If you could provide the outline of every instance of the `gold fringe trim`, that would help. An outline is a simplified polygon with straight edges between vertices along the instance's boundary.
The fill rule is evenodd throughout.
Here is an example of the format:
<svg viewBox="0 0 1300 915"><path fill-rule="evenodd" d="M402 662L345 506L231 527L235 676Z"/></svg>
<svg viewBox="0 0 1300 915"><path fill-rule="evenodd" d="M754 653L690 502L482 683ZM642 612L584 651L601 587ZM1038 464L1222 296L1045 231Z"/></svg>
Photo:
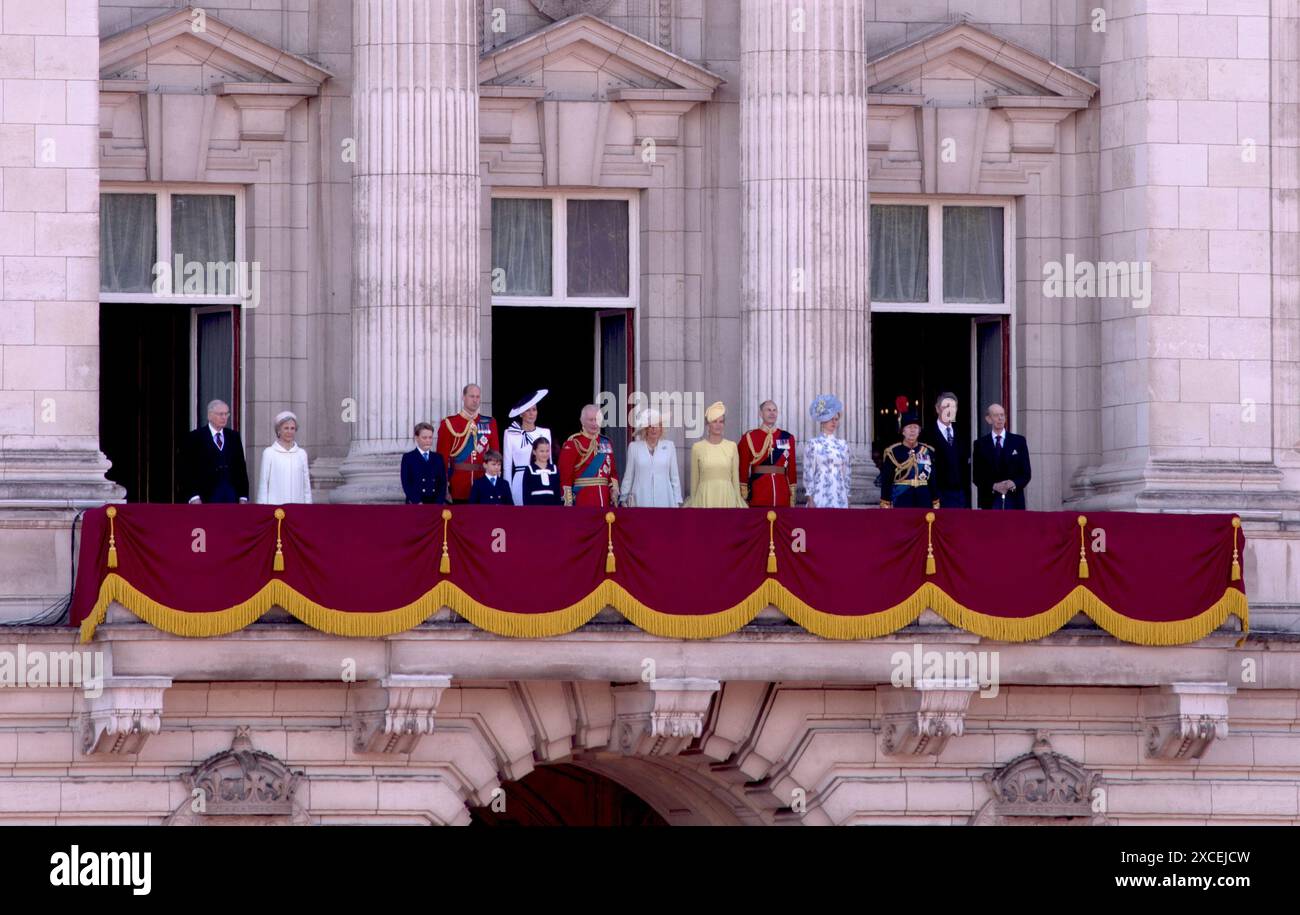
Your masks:
<svg viewBox="0 0 1300 915"><path fill-rule="evenodd" d="M246 627L277 605L310 627L329 634L353 637L383 637L415 627L446 606L483 630L506 637L543 638L566 634L587 623L606 607L611 607L643 631L656 636L679 639L710 639L729 634L750 623L766 606L775 606L808 632L826 639L859 640L888 635L915 621L925 609L933 609L953 626L993 640L1011 642L1033 641L1053 633L1081 611L1107 632L1126 643L1160 646L1195 642L1221 627L1230 615L1242 621L1243 635L1249 631L1247 596L1232 586L1210 608L1186 620L1167 622L1135 621L1115 611L1081 584L1053 607L1027 618L1002 618L967 609L930 581L896 606L875 613L851 616L825 613L810 606L772 578L731 608L705 615L669 614L650 608L613 580L602 581L590 594L570 606L551 612L528 614L505 611L482 604L450 582L443 581L407 606L376 613L338 611L313 602L277 578L245 601L220 611L204 613L180 611L152 600L113 572L103 580L98 598L89 616L80 624L81 640L88 643L105 618L109 602L116 601L153 627L182 637L222 636Z"/></svg>

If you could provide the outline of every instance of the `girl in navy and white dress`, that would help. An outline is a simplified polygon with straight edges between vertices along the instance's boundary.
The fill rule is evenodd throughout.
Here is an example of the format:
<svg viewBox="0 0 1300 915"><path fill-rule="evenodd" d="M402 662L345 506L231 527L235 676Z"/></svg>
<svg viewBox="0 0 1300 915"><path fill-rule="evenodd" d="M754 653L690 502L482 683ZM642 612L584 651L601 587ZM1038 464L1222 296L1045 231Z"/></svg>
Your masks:
<svg viewBox="0 0 1300 915"><path fill-rule="evenodd" d="M563 505L562 493L557 466L550 461L550 441L544 437L532 442L532 459L522 472L523 505Z"/></svg>

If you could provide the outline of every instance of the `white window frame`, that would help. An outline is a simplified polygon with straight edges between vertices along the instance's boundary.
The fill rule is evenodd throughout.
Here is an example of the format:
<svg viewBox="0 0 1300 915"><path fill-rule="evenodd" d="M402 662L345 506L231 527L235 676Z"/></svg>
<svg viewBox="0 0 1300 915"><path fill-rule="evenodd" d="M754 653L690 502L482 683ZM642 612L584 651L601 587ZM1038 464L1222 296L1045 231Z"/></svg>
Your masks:
<svg viewBox="0 0 1300 915"><path fill-rule="evenodd" d="M171 196L178 195L234 196L235 200L235 259L238 264L246 264L245 191L243 186L234 185L162 183L150 182L104 182L99 189L102 194L153 194L155 198L155 213L157 236L156 262L172 266L173 254L171 247ZM100 303L150 303L196 305L244 305L241 295L210 295L175 293L155 294L151 288L146 292L100 292L99 299ZM172 280L174 291L178 278L173 275Z"/></svg>
<svg viewBox="0 0 1300 915"><path fill-rule="evenodd" d="M514 198L549 199L552 203L552 296L491 295L492 306L526 306L637 309L639 301L640 283L639 193L635 190L605 189L570 189L566 190L511 188L493 188L492 198ZM628 202L629 232L628 279L629 293L626 297L580 297L567 295L567 201L572 199L620 200ZM489 274L493 267L489 262Z"/></svg>
<svg viewBox="0 0 1300 915"><path fill-rule="evenodd" d="M932 196L912 195L870 195L869 205L899 205L928 207L928 283L929 301L911 303L871 302L872 313L900 312L904 313L995 314L1012 314L1015 288L1015 251L1014 199L998 197ZM943 301L943 206L990 206L1003 208L1003 238L1004 254L1003 301L999 303L948 303Z"/></svg>

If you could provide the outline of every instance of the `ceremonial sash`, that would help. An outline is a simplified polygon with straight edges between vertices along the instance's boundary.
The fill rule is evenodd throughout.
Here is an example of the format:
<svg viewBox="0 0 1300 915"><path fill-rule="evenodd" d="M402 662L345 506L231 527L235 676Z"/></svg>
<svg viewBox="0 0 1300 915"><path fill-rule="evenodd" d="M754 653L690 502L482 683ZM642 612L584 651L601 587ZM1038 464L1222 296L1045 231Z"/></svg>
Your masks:
<svg viewBox="0 0 1300 915"><path fill-rule="evenodd" d="M612 448L607 439L602 436L597 436L591 445L584 449L579 438L575 438L575 447L578 452L578 460L575 466L575 486L600 485L607 485L607 469Z"/></svg>

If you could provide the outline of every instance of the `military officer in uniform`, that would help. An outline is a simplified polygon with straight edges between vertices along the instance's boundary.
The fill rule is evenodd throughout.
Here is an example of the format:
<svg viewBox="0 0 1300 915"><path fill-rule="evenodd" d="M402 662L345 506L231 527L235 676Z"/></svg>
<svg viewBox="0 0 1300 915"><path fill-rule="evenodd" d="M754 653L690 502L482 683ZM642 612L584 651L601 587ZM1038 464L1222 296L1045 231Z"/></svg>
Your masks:
<svg viewBox="0 0 1300 915"><path fill-rule="evenodd" d="M797 486L796 443L792 434L777 427L778 408L774 401L768 399L760 407L761 426L744 434L738 442L741 492L750 506L792 506Z"/></svg>
<svg viewBox="0 0 1300 915"><path fill-rule="evenodd" d="M444 418L438 427L437 450L443 457L449 475L450 501L463 502L468 500L474 479L483 473L483 454L489 450L498 451L500 447L498 431L494 418L480 416L481 390L477 384L467 384L462 392L462 409L456 414Z"/></svg>
<svg viewBox="0 0 1300 915"><path fill-rule="evenodd" d="M881 507L940 508L940 499L932 481L934 467L934 453L930 446L917 440L921 429L919 416L910 410L903 415L901 422L903 441L885 450L881 478Z"/></svg>
<svg viewBox="0 0 1300 915"><path fill-rule="evenodd" d="M559 469L564 505L609 506L615 504L618 496L618 482L612 444L608 438L600 434L599 409L593 404L588 404L581 412L582 432L571 435L565 442L560 452Z"/></svg>

